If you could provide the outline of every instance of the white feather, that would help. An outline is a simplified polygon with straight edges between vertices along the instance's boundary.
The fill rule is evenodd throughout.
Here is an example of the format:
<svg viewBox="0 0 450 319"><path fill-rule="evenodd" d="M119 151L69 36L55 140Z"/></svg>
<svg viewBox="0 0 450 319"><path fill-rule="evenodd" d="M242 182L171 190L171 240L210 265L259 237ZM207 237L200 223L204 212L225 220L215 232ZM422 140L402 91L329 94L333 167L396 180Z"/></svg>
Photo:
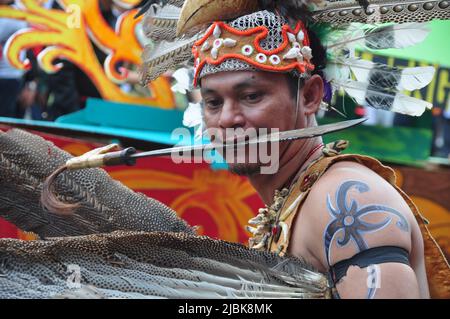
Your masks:
<svg viewBox="0 0 450 319"><path fill-rule="evenodd" d="M204 128L204 124L201 104L200 103L194 104L195 103L190 103L188 107L184 113L183 124L184 126L194 128L195 130L195 139L197 140L202 137Z"/></svg>
<svg viewBox="0 0 450 319"><path fill-rule="evenodd" d="M342 82L347 80L350 79L351 74L349 66L344 64L330 63L329 63L324 70L324 74L327 81L332 82Z"/></svg>
<svg viewBox="0 0 450 319"><path fill-rule="evenodd" d="M366 83L351 81L336 84L340 87L359 104L367 107L373 107L379 109L386 109L386 106L381 103L377 105L370 105L366 100L368 91L372 96L379 96L382 101L382 97L388 97L392 96L386 93L374 90L375 89L368 90ZM419 116L423 114L426 109L430 109L433 107L431 103L401 94L402 93L396 93L394 103L390 107L390 111L412 116Z"/></svg>
<svg viewBox="0 0 450 319"><path fill-rule="evenodd" d="M392 28L389 28L385 25L367 28L365 30L361 27L352 26L347 31L342 33L341 38L330 43L328 47L330 49L346 47L351 49L358 45L364 48L375 47L378 49L384 49L393 48L400 49L416 45L422 42L426 39L430 32L427 24L423 23L408 23L393 26ZM386 40L386 37L395 39L394 43Z"/></svg>
<svg viewBox="0 0 450 319"><path fill-rule="evenodd" d="M415 98L399 93L396 97L392 110L394 112L395 112L412 116L420 116L428 109L432 109L433 105L426 101Z"/></svg>
<svg viewBox="0 0 450 319"><path fill-rule="evenodd" d="M185 68L181 68L176 71L172 74L172 77L176 80L176 84L171 87L172 91L177 93L186 94L190 89L190 79L189 70Z"/></svg>
<svg viewBox="0 0 450 319"><path fill-rule="evenodd" d="M434 67L417 67L415 68L408 68L403 70L401 80L399 86L402 90L406 90L411 91L423 88L430 84L434 77L436 71Z"/></svg>
<svg viewBox="0 0 450 319"><path fill-rule="evenodd" d="M410 91L418 90L423 88L430 84L433 79L435 72L435 67L414 67L412 68L406 68L401 70L401 77L395 88L396 90L401 91L405 90ZM342 68L350 67L358 82L368 83L369 79L370 73L376 66L386 67L386 69L380 68L376 71L382 74L384 71L388 77L390 71L394 71L389 66L377 64L371 61L359 59L349 59L342 62L337 62L334 64L342 65ZM336 66L337 69L340 66Z"/></svg>
<svg viewBox="0 0 450 319"><path fill-rule="evenodd" d="M370 33L366 35L366 45L371 44L372 46L379 47L382 49L393 48L400 49L416 45L422 42L426 39L430 32L427 24L415 23L410 23L408 24L404 24L396 25L390 30L383 31L377 32L377 29L375 29ZM384 43L381 34L392 36L395 40L394 46L391 46L388 42Z"/></svg>
<svg viewBox="0 0 450 319"><path fill-rule="evenodd" d="M201 104L199 103L193 104L195 103L190 103L188 107L184 113L183 124L184 126L189 127L194 127L201 124L202 120L202 115Z"/></svg>

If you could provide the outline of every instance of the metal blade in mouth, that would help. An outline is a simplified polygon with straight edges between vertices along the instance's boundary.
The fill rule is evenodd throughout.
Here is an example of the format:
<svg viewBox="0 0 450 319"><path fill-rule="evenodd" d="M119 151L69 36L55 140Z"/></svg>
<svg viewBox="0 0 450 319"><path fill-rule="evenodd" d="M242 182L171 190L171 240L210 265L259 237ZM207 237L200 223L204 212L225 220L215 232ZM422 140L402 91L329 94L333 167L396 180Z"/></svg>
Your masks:
<svg viewBox="0 0 450 319"><path fill-rule="evenodd" d="M174 153L188 152L204 150L208 150L257 144L266 143L271 143L285 141L310 138L320 136L339 131L356 126L368 120L364 118L362 119L352 120L319 126L274 133L247 141L233 144L215 144L213 143L201 145L182 146L146 152L131 155L132 158L141 158L146 157L170 155Z"/></svg>

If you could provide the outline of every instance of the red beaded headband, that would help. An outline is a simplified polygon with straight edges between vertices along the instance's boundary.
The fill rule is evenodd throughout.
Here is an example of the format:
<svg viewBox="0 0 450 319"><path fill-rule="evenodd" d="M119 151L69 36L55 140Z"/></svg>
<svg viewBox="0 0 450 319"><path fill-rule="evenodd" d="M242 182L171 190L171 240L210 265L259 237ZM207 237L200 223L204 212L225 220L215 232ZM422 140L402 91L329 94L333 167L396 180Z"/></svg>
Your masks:
<svg viewBox="0 0 450 319"><path fill-rule="evenodd" d="M282 26L282 33L283 41L281 45L274 49L269 51L262 48L260 42L266 38L269 32L268 28L264 26L260 26L242 31L234 28L223 22L215 22L208 30L204 37L195 43L193 49L195 73L194 84L196 87L199 76L205 64L215 65L219 65L227 59L237 59L243 61L256 68L264 71L277 72L289 72L297 69L301 74L314 70L314 66L311 62L312 56L308 34L302 22L298 21L294 31L289 25Z"/></svg>

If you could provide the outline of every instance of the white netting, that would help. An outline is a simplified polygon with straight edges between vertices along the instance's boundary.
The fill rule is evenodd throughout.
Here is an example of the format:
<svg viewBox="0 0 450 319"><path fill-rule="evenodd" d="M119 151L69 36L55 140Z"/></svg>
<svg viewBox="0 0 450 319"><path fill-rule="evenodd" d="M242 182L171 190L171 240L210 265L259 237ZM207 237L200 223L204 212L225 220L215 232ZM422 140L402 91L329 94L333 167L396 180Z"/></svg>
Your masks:
<svg viewBox="0 0 450 319"><path fill-rule="evenodd" d="M282 31L282 27L288 22L283 17L279 16L274 13L264 10L240 17L229 23L230 26L241 31L260 26L264 26L269 29L269 33L267 37L261 41L261 47L266 50L273 50L280 46L283 42ZM200 79L205 76L219 72L234 71L243 71L247 70L252 71L256 71L256 68L243 61L235 59L229 59L217 66L205 64L198 78Z"/></svg>
<svg viewBox="0 0 450 319"><path fill-rule="evenodd" d="M288 22L284 18L271 12L264 10L249 15L243 16L229 23L230 26L234 28L242 31L261 26L267 27L269 31L268 37L261 41L261 47L266 50L273 50L280 46L283 42L282 31L282 27Z"/></svg>

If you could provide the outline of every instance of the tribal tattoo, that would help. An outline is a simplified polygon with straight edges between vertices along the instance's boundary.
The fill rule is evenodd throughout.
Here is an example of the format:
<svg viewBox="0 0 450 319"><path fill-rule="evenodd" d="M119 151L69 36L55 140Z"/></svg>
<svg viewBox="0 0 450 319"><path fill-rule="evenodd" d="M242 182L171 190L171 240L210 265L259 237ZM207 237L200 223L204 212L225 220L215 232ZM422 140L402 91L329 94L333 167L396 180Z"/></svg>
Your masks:
<svg viewBox="0 0 450 319"><path fill-rule="evenodd" d="M328 264L330 265L331 256L330 255L330 247L336 236L338 246L342 247L348 244L352 240L360 252L369 248L364 238L364 233L379 231L387 226L391 223L392 217L396 216L398 219L396 226L403 231L408 232L410 227L405 217L400 213L392 208L380 205L367 205L359 208L357 202L353 199L347 201L347 193L352 188L357 189L360 193L364 193L370 190L368 185L358 181L345 181L338 189L336 193L336 207L332 206L330 194L327 197L327 207L332 219L326 229L324 234L325 252ZM386 219L379 223L369 223L360 219L365 216L382 213L389 215ZM373 299L376 293L377 287L368 283L367 299ZM371 273L368 278L373 278L375 274ZM341 236L337 237L339 233Z"/></svg>
<svg viewBox="0 0 450 319"><path fill-rule="evenodd" d="M364 193L370 190L368 185L358 181L345 181L338 189L336 193L336 208L332 205L330 195L327 196L327 208L333 220L328 225L324 233L325 252L328 264L330 265L330 247L336 236L337 244L342 247L348 244L351 239L354 242L360 252L369 248L364 238L364 233L379 231L390 224L395 215L398 219L396 226L403 231L409 232L409 225L405 217L395 209L380 205L369 205L358 207L358 203L352 198L348 206L347 195L348 191L352 188L357 189L360 193ZM382 213L389 215L386 219L379 223L369 223L360 219L365 216ZM338 234L343 234L339 237L337 237Z"/></svg>

